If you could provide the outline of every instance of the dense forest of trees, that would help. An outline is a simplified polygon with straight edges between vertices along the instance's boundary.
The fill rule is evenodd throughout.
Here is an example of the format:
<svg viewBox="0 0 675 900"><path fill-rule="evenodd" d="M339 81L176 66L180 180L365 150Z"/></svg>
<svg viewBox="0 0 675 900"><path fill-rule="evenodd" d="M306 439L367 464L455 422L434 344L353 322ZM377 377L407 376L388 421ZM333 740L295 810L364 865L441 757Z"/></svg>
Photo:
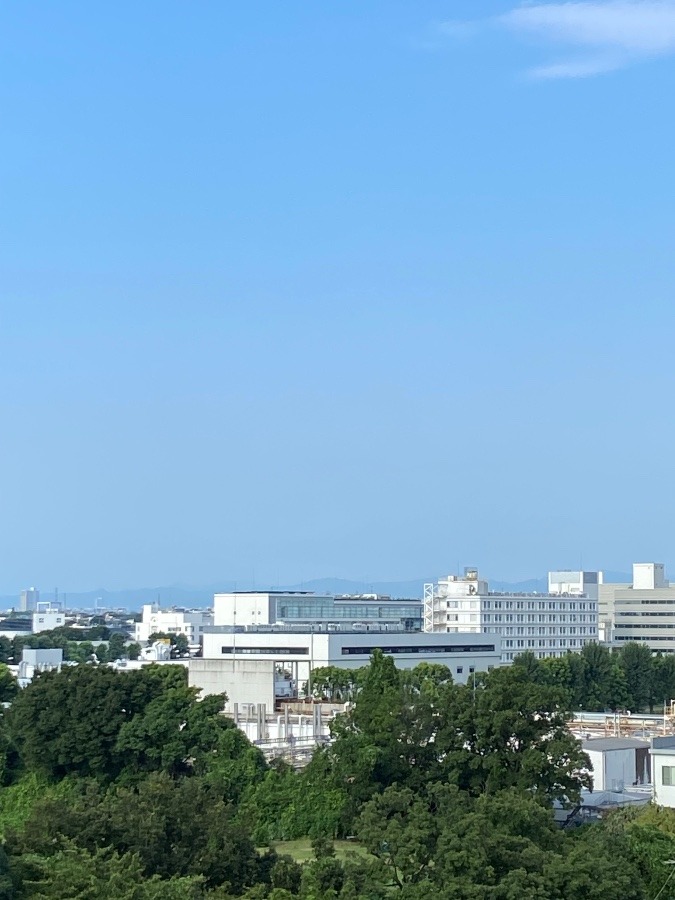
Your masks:
<svg viewBox="0 0 675 900"><path fill-rule="evenodd" d="M553 824L552 801L575 803L582 788L591 784L587 758L566 727L576 688L546 664L525 656L517 665L479 675L467 686L454 684L446 667L424 664L411 671L398 671L391 660L377 651L349 689L352 699L346 714L335 720L333 744L317 751L304 771L266 762L258 749L222 713L223 697L197 698L181 666L154 666L121 674L106 667L78 666L42 675L15 697L0 721L0 900L226 900L237 897L261 900L382 900L386 898L458 900L643 900L670 897L670 869L664 863L675 858L675 815L666 810L613 813L602 823L569 831ZM310 839L313 857L300 864L284 853L280 841ZM352 838L353 854L335 855L333 840Z"/></svg>

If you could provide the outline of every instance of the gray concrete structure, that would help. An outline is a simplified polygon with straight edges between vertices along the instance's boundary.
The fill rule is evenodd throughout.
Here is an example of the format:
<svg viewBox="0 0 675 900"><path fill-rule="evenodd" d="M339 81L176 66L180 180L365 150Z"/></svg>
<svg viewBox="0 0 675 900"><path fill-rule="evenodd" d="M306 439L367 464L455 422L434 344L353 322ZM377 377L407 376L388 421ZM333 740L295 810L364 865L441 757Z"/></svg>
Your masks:
<svg viewBox="0 0 675 900"><path fill-rule="evenodd" d="M275 707L275 664L273 660L253 660L245 658L233 658L206 659L196 658L188 660L188 677L190 686L199 688L202 692L202 696L226 693L228 698L224 707L227 712L233 713L236 705L262 705L272 712Z"/></svg>

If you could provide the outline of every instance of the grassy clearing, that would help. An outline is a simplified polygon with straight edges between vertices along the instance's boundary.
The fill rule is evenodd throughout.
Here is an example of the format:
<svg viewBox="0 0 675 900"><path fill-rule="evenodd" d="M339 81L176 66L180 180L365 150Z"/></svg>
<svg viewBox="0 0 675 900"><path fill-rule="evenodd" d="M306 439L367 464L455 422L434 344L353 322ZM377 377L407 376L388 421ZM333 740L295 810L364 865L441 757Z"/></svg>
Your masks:
<svg viewBox="0 0 675 900"><path fill-rule="evenodd" d="M277 841L273 842L273 846L277 853L291 856L296 862L301 863L313 859L314 857L310 839L303 839L292 841ZM336 857L341 860L345 859L349 853L354 853L360 856L365 856L368 852L358 842L337 840L333 842L336 852Z"/></svg>

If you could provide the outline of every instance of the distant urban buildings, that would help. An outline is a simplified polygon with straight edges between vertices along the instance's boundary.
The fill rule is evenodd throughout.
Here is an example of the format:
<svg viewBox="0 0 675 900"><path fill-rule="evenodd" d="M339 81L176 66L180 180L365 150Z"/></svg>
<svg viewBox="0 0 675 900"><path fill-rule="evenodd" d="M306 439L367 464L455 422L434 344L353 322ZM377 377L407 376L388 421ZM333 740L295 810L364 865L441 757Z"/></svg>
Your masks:
<svg viewBox="0 0 675 900"><path fill-rule="evenodd" d="M189 661L190 683L209 693L227 693L230 708L251 704L271 709L280 698L301 697L314 669L329 667L353 669L365 666L376 649L391 657L398 668L413 668L423 662L447 666L456 682L467 683L475 673L489 670L502 663L501 638L496 634L425 634L421 628L423 609L422 600L399 600L373 595L338 597L301 592L232 592L214 595L214 625L204 627L202 659Z"/></svg>
<svg viewBox="0 0 675 900"><path fill-rule="evenodd" d="M569 651L578 652L586 643L598 640L598 586L602 579L599 572L551 572L549 579L550 592L545 594L489 591L488 582L480 578L477 568L465 568L463 576L451 575L437 583L424 585L424 630L429 633L496 633L501 637L503 663L511 662L520 653L529 651L539 658L564 656Z"/></svg>
<svg viewBox="0 0 675 900"><path fill-rule="evenodd" d="M32 587L21 591L19 601L19 612L34 612L37 608L40 596L40 592L36 588Z"/></svg>
<svg viewBox="0 0 675 900"><path fill-rule="evenodd" d="M157 604L145 604L142 609L142 620L135 624L135 640L140 643L146 643L152 634L157 633L172 635L184 634L192 647L200 645L204 628L209 625L213 624L213 616L210 610L197 609L189 610L176 608L162 611Z"/></svg>

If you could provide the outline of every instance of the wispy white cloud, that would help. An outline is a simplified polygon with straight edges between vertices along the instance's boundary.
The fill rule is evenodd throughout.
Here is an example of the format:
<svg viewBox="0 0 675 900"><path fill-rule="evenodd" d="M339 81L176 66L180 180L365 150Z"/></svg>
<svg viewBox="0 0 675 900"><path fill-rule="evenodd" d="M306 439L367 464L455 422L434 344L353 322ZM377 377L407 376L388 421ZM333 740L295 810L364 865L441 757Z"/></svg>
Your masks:
<svg viewBox="0 0 675 900"><path fill-rule="evenodd" d="M529 74L539 78L575 78L586 77L621 68L641 59L675 53L675 0L566 0L566 2L535 2L515 8L502 15L482 23L500 26L518 34L533 36L550 43L563 44L576 49L577 53L574 57L550 63L531 70ZM452 33L458 23L454 23L447 33Z"/></svg>

